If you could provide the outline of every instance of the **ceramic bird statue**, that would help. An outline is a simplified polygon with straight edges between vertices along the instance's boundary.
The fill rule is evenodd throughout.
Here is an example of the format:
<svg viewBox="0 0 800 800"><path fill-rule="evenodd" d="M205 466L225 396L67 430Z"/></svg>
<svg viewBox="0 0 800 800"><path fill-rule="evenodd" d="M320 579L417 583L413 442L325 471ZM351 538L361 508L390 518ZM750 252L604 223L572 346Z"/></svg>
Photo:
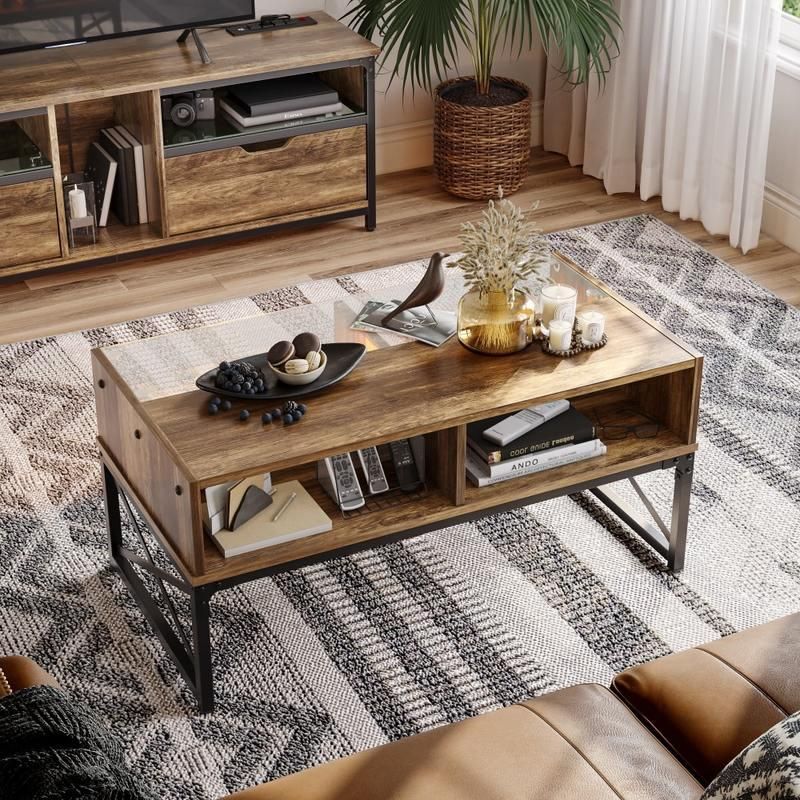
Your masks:
<svg viewBox="0 0 800 800"><path fill-rule="evenodd" d="M382 319L381 323L382 327L389 327L388 323L393 319L404 312L420 306L425 306L434 322L436 318L428 304L432 302L440 296L444 288L445 280L443 261L450 255L446 253L435 252L431 258L425 273L417 285L404 301Z"/></svg>

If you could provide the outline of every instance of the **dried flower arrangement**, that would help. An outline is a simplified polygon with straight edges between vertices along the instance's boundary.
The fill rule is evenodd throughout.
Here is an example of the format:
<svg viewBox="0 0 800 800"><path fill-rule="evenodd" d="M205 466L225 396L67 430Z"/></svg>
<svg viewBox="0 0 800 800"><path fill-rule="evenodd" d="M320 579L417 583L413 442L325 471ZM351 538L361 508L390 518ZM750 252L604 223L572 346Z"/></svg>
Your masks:
<svg viewBox="0 0 800 800"><path fill-rule="evenodd" d="M514 290L523 282L535 285L547 284L548 280L543 274L550 263L550 246L538 225L528 219L523 211L511 201L503 198L501 189L499 201L490 200L478 224L470 222L463 224L460 238L463 255L449 266L461 268L468 287L483 294L490 292L502 292L510 299Z"/></svg>

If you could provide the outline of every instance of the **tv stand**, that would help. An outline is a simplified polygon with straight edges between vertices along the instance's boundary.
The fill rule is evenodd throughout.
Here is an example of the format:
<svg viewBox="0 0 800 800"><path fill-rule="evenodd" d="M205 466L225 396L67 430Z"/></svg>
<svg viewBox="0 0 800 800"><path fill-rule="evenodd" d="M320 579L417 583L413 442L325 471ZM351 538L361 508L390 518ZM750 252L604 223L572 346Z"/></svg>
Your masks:
<svg viewBox="0 0 800 800"><path fill-rule="evenodd" d="M20 174L0 173L0 280L35 272L116 261L227 237L257 236L267 231L359 217L368 231L376 226L375 157L375 59L380 49L325 13L313 11L316 23L235 37L222 28L202 29L204 46L213 63L202 63L188 48L175 45L175 31L93 42L84 46L14 53L0 57L0 121L12 120L25 131L44 159ZM84 171L91 142L98 141L100 129L124 125L142 144L149 221L127 226L110 213L107 227L97 228L97 242L74 247L69 244L62 176ZM337 90L348 111L329 117L286 121L273 126L239 130L225 120L217 102L218 118L182 129L162 120L162 96L212 89L219 94L229 85L308 73L316 74Z"/></svg>
<svg viewBox="0 0 800 800"><path fill-rule="evenodd" d="M203 64L212 64L213 60L210 56L201 38L197 28L193 27L182 30L183 31L177 39L176 42L181 44L185 43L190 34L196 46L201 58Z"/></svg>

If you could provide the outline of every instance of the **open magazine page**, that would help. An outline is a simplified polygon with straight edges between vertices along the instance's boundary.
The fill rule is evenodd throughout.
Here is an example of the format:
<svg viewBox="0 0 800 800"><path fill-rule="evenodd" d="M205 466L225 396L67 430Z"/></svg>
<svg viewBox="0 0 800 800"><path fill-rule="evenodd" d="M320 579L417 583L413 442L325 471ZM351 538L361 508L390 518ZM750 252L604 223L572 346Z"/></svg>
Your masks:
<svg viewBox="0 0 800 800"><path fill-rule="evenodd" d="M387 328L380 324L384 317L398 307L402 301L397 300L385 301L370 300L366 303L355 319L351 327L357 330L375 330L382 332L388 330L418 341L437 347L444 343L455 334L457 322L455 312L436 309L430 309L427 305L403 311L390 321Z"/></svg>

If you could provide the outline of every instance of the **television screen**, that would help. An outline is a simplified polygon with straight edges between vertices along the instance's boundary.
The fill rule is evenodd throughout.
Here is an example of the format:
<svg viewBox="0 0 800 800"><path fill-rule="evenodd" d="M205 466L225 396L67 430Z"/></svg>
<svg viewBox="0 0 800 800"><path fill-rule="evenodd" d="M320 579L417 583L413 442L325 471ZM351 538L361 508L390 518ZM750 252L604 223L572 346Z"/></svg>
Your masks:
<svg viewBox="0 0 800 800"><path fill-rule="evenodd" d="M254 0L0 0L0 54L11 51L87 41L94 39L143 33L166 29L176 29L255 18Z"/></svg>

